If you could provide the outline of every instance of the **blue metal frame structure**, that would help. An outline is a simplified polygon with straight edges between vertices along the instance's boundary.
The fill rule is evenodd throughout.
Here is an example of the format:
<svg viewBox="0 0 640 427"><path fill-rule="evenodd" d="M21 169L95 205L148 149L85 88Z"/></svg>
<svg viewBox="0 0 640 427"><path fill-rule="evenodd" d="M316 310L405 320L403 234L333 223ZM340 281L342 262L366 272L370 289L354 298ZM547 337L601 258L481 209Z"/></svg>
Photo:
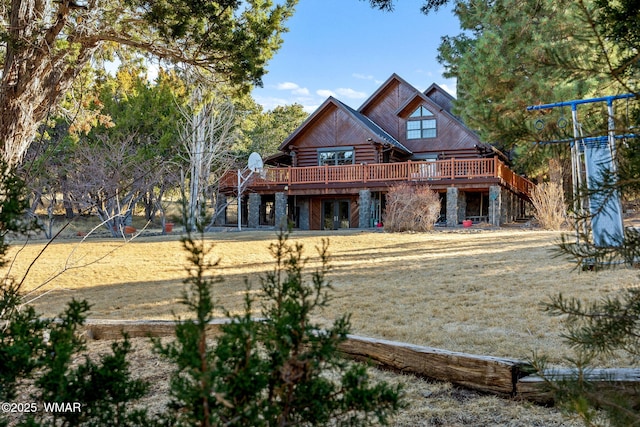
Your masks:
<svg viewBox="0 0 640 427"><path fill-rule="evenodd" d="M598 193L590 190L596 190L596 184L601 181L605 174L616 174L617 169L616 160L616 139L627 137L636 137L636 134L616 135L615 130L613 101L621 99L636 98L637 94L622 94L588 99L567 101L526 107L528 111L544 110L567 106L571 107L574 139L568 140L549 141L545 143L571 143L573 186L575 204L574 208L577 214L589 213L593 243L597 246L617 246L622 240L624 236L624 228L622 218L622 208L619 193L612 197L598 196ZM607 102L608 122L607 136L593 137L583 137L581 127L578 118L578 105L600 103ZM586 187L591 195L587 200L580 200L577 196L580 188L584 187L584 179L586 179ZM585 231L588 232L588 224L584 222Z"/></svg>

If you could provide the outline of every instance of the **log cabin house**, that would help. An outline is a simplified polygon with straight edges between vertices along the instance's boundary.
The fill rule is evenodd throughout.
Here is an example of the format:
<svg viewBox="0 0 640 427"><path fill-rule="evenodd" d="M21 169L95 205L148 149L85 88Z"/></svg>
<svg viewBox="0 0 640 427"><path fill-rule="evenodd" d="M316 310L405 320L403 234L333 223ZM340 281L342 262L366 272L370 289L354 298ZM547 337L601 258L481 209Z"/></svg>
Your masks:
<svg viewBox="0 0 640 427"><path fill-rule="evenodd" d="M497 225L514 220L525 212L532 183L511 171L506 163L507 158L490 145L483 142L452 113L453 97L436 84L421 92L394 73L357 111L331 96L296 130L279 147L280 152L265 160L265 167L261 174L253 174L242 194L244 224L251 228L266 225L279 225L286 217L300 229L374 228L384 220L385 195L391 185L404 182L414 185L427 185L441 194L442 220L449 226L456 226L464 220L481 221ZM237 197L237 176L235 172L224 176L220 184L221 204L229 197Z"/></svg>

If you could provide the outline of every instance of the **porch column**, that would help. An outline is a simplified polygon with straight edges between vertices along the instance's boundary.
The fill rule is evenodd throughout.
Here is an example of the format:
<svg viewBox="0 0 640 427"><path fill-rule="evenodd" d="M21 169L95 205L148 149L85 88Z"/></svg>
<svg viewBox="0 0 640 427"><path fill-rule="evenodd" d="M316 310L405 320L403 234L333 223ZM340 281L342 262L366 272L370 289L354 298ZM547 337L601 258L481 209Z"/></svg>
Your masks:
<svg viewBox="0 0 640 427"><path fill-rule="evenodd" d="M248 209L247 228L258 228L259 224L260 210L261 198L260 194L254 193L250 193L248 196Z"/></svg>
<svg viewBox="0 0 640 427"><path fill-rule="evenodd" d="M275 213L274 217L275 221L274 226L275 224L276 229L282 228L286 230L288 226L287 209L287 194L283 192L275 193Z"/></svg>
<svg viewBox="0 0 640 427"><path fill-rule="evenodd" d="M459 192L458 188L454 187L447 187L446 206L446 222L448 227L453 227L457 226L459 222L458 211Z"/></svg>
<svg viewBox="0 0 640 427"><path fill-rule="evenodd" d="M495 226L500 226L502 223L503 210L502 195L502 186L490 186L489 191L489 223Z"/></svg>
<svg viewBox="0 0 640 427"><path fill-rule="evenodd" d="M515 218L514 214L514 202L513 193L508 190L503 188L502 191L503 204L502 213L502 223L506 223L513 222Z"/></svg>
<svg viewBox="0 0 640 427"><path fill-rule="evenodd" d="M218 214L214 219L214 225L220 226L226 224L226 210L227 198L225 195L217 193L216 198L216 205L215 209Z"/></svg>
<svg viewBox="0 0 640 427"><path fill-rule="evenodd" d="M519 203L518 196L514 193L510 191L509 190L510 200L510 204L509 221L511 222L515 222L518 218L519 217L518 212Z"/></svg>
<svg viewBox="0 0 640 427"><path fill-rule="evenodd" d="M302 230L310 230L310 201L306 198L302 200L299 197L297 201L297 205L299 208L299 228Z"/></svg>
<svg viewBox="0 0 640 427"><path fill-rule="evenodd" d="M369 228L371 225L371 191L367 189L359 191L359 228Z"/></svg>
<svg viewBox="0 0 640 427"><path fill-rule="evenodd" d="M462 191L458 191L458 223L460 223L466 219L466 211L467 203L466 192Z"/></svg>

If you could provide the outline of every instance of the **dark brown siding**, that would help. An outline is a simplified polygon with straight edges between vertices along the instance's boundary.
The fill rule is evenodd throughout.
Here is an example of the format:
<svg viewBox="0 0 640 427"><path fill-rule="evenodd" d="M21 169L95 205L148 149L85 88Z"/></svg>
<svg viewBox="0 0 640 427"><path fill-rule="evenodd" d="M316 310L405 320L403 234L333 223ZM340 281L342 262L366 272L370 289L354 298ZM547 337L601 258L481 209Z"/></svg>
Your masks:
<svg viewBox="0 0 640 427"><path fill-rule="evenodd" d="M433 100L437 104L444 109L450 113L452 113L452 109L453 107L451 98L445 94L441 93L439 90L433 89L425 94L426 96Z"/></svg>
<svg viewBox="0 0 640 427"><path fill-rule="evenodd" d="M320 148L342 147L349 146L355 148L355 163L375 163L375 148L366 140L372 136L363 126L356 121L346 112L331 105L327 110L316 119L314 123L298 135L293 143L297 151L297 166L302 167L314 166L318 164L317 151Z"/></svg>
<svg viewBox="0 0 640 427"><path fill-rule="evenodd" d="M312 198L310 202L310 230L318 230L322 229L322 203L321 199L316 198Z"/></svg>
<svg viewBox="0 0 640 427"><path fill-rule="evenodd" d="M398 99L398 83L394 83L384 90L377 99L374 100L362 113L386 131L392 136L397 139L398 133L398 128L395 116L393 113L389 114L397 109Z"/></svg>
<svg viewBox="0 0 640 427"><path fill-rule="evenodd" d="M396 139L400 141L400 137L402 132L396 113L400 107L407 99L416 94L416 90L394 79L385 90L381 91L378 95L361 113L368 117Z"/></svg>
<svg viewBox="0 0 640 427"><path fill-rule="evenodd" d="M473 156L478 157L475 146L480 143L477 137L464 127L457 120L446 114L436 114L437 126L437 138L419 139L407 139L405 131L399 141L403 144L415 154L428 153L445 153L445 157L456 156L456 152L465 152ZM401 120L403 128L406 128L406 120Z"/></svg>
<svg viewBox="0 0 640 427"><path fill-rule="evenodd" d="M444 109L431 100L421 100L419 92L414 88L401 80L392 80L387 87L380 91L366 106L361 112L385 130L415 154L439 154L446 158L454 157L467 158L480 157L474 147L480 142L477 137L452 116L442 111ZM424 104L436 115L437 125L437 137L432 139L406 140L406 119L419 104ZM447 104L448 99L445 95L432 91L431 95L436 96L439 101ZM402 106L403 114L400 118L398 113ZM413 98L416 99L407 106L405 104Z"/></svg>
<svg viewBox="0 0 640 427"><path fill-rule="evenodd" d="M356 203L357 199L353 198L355 199L351 199L350 206L350 227L353 228L359 228L359 206L357 202Z"/></svg>

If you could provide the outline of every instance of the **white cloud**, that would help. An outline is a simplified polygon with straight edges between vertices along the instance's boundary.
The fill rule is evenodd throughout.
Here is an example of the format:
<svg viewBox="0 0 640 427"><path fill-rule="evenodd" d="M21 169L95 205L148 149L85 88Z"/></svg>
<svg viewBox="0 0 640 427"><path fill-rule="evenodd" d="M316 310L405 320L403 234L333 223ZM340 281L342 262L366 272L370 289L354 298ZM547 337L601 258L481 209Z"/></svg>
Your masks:
<svg viewBox="0 0 640 427"><path fill-rule="evenodd" d="M363 80L374 80L374 77L371 75L366 75L357 73L353 73L352 76L355 78Z"/></svg>
<svg viewBox="0 0 640 427"><path fill-rule="evenodd" d="M308 89L306 88L299 88L292 91L292 93L296 95L309 95L310 93Z"/></svg>
<svg viewBox="0 0 640 427"><path fill-rule="evenodd" d="M316 94L322 97L327 97L332 96L338 98L358 99L362 99L366 98L367 94L363 92L360 92L350 88L339 88L334 91L327 89L320 89L316 91Z"/></svg>
<svg viewBox="0 0 640 427"><path fill-rule="evenodd" d="M291 105L295 103L299 104L303 106L304 111L310 113L316 110L319 105L316 100L309 97L288 98L272 97L265 97L254 94L254 98L256 102L262 106L266 110L272 110L278 106L282 106Z"/></svg>
<svg viewBox="0 0 640 427"><path fill-rule="evenodd" d="M303 87L301 87L297 84L292 82L284 82L276 85L276 89L286 91L286 90L291 91L292 94L297 95L301 95L306 96L310 93L308 89Z"/></svg>
<svg viewBox="0 0 640 427"><path fill-rule="evenodd" d="M155 63L150 63L148 64L147 73L147 80L151 82L155 81L157 78L159 74L159 70L160 70L159 64Z"/></svg>
<svg viewBox="0 0 640 427"><path fill-rule="evenodd" d="M289 100L283 98L254 96L255 101L259 104L266 110L271 110L279 106L283 106L293 103Z"/></svg>
<svg viewBox="0 0 640 427"><path fill-rule="evenodd" d="M367 94L363 92L360 92L350 88L338 88L336 91L340 96L351 99L363 99L367 97Z"/></svg>
<svg viewBox="0 0 640 427"><path fill-rule="evenodd" d="M457 95L457 89L455 84L451 85L450 85L446 83L437 84L447 92L454 97L458 96Z"/></svg>
<svg viewBox="0 0 640 427"><path fill-rule="evenodd" d="M290 82L284 82L282 83L278 83L275 87L279 90L295 90L301 88L296 83Z"/></svg>
<svg viewBox="0 0 640 427"><path fill-rule="evenodd" d="M417 68L414 72L419 75L424 75L428 77L432 78L434 77L434 73L430 70L418 69ZM442 69L438 72L442 72L443 68L440 68Z"/></svg>
<svg viewBox="0 0 640 427"><path fill-rule="evenodd" d="M375 78L373 75L367 75L359 73L353 73L352 76L353 77L357 79L370 81L376 84L380 84L384 82L383 81Z"/></svg>
<svg viewBox="0 0 640 427"><path fill-rule="evenodd" d="M319 89L321 90L317 90L316 93L318 95L326 98L330 96L336 97L336 93L330 90L324 89Z"/></svg>
<svg viewBox="0 0 640 427"><path fill-rule="evenodd" d="M303 110L308 113L312 113L320 106L318 105L303 105Z"/></svg>

